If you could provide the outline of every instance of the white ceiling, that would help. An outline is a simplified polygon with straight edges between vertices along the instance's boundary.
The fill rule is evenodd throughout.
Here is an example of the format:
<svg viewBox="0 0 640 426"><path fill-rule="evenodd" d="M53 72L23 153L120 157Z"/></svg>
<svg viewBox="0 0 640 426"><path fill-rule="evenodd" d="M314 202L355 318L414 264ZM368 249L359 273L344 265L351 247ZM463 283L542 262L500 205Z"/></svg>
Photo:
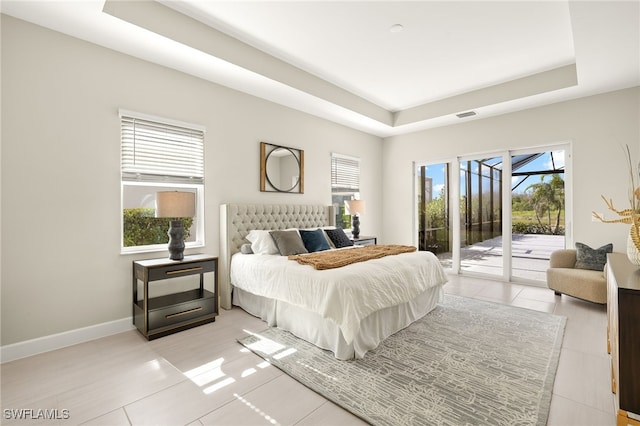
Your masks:
<svg viewBox="0 0 640 426"><path fill-rule="evenodd" d="M185 2L178 5L166 4L193 14L207 23L245 42L361 96L386 109L397 111L468 91L573 63L574 52L568 4L564 2L367 2ZM391 32L393 24L402 24L404 31Z"/></svg>
<svg viewBox="0 0 640 426"><path fill-rule="evenodd" d="M102 1L1 1L0 6L3 13L119 51L169 67L380 136L389 136L462 121L455 114L473 109L477 114L466 121L575 98L640 85L640 0L616 2L580 1L370 1L213 1L197 0L146 2ZM391 32L392 25L401 23L403 31Z"/></svg>

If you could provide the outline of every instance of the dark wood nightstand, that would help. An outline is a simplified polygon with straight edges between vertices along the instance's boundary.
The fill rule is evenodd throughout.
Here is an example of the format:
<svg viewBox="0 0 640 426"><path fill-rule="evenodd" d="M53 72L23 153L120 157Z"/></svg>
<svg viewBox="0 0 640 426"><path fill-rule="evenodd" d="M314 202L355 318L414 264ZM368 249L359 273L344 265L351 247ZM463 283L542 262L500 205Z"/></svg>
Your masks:
<svg viewBox="0 0 640 426"><path fill-rule="evenodd" d="M354 244L355 245L376 245L377 243L377 237L373 236L360 236L357 238L350 238L350 239Z"/></svg>
<svg viewBox="0 0 640 426"><path fill-rule="evenodd" d="M218 258L206 255L199 254L186 256L180 261L175 261L167 258L133 261L133 323L143 335L149 340L214 321L219 312L218 297ZM149 282L181 277L190 275L200 275L199 288L156 297L151 297L149 293ZM214 272L214 292L209 291L204 288L204 273ZM142 281L142 298L138 301L138 281Z"/></svg>

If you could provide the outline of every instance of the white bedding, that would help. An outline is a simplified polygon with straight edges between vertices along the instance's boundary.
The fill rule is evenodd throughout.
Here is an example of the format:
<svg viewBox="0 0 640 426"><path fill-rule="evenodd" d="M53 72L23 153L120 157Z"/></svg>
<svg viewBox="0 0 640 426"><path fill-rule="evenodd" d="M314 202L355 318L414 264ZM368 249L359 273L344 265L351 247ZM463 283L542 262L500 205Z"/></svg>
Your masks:
<svg viewBox="0 0 640 426"><path fill-rule="evenodd" d="M234 286L256 295L274 299L307 309L333 321L338 325L347 343L351 343L358 334L362 320L375 311L408 302L430 288L443 285L448 279L437 258L430 252L416 251L353 264L340 268L318 271L307 265L301 265L285 256L271 255L236 254L232 257L230 270L231 282Z"/></svg>

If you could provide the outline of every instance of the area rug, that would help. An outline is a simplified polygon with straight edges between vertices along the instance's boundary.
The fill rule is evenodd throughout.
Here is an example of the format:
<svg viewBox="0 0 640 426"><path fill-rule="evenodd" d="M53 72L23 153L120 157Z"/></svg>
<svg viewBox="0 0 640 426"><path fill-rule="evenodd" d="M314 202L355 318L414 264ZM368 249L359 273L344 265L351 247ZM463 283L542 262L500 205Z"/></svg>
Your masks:
<svg viewBox="0 0 640 426"><path fill-rule="evenodd" d="M420 320L388 338L376 349L367 353L362 360L338 361L332 354L277 328L269 328L263 332L241 338L239 342L309 388L373 425L521 425L546 425L553 387L566 321L565 317L472 299L447 295L444 302Z"/></svg>

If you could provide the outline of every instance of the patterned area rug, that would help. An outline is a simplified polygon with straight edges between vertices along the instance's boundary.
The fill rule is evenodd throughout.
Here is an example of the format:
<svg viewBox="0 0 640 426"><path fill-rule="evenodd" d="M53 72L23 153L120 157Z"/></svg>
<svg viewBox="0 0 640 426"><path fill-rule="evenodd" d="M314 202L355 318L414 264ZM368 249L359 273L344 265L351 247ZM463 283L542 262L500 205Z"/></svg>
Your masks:
<svg viewBox="0 0 640 426"><path fill-rule="evenodd" d="M274 328L243 338L239 342L303 384L373 425L546 425L566 318L545 313L466 298L447 295L444 303L420 320L390 337L376 349L367 353L362 360L339 361L329 352L318 348L284 331Z"/></svg>

